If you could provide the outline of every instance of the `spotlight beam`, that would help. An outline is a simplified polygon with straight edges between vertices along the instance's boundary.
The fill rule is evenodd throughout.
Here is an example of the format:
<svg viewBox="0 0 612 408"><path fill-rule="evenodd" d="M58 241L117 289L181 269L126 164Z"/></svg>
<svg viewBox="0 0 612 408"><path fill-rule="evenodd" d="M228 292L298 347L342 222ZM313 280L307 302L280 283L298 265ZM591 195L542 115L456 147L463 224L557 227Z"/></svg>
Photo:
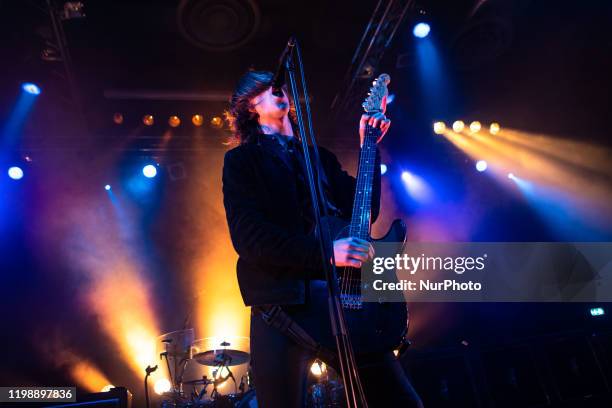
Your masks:
<svg viewBox="0 0 612 408"><path fill-rule="evenodd" d="M532 183L543 186L539 191L558 191L554 195L559 200L563 200L566 208L570 206L575 214L580 214L579 220L584 223L589 223L598 228L605 228L612 225L612 189L609 182L579 170L572 166L507 141L502 138L487 136L467 131L460 133L446 130L443 135L459 149L463 151L474 160L482 159L493 165L491 169L492 174L499 178L500 182L508 183L508 173L520 174Z"/></svg>
<svg viewBox="0 0 612 408"><path fill-rule="evenodd" d="M134 223L134 209L124 203L119 195L113 195L112 190L108 192L109 201L104 200L98 205L94 205L96 198L90 196L88 200L80 200L65 211L65 226L61 229L66 232L62 238L69 245L62 245L67 261L74 265L73 272L77 274L83 286L80 291L84 306L93 315L98 319L102 330L109 338L128 369L138 379L142 378L146 366L154 364L159 358L155 348L155 341L160 332L154 306L154 298L151 289L151 275L146 273L150 267L147 263L146 250L143 246L144 237L139 235L139 230ZM74 237L85 237L79 240L79 245L74 245ZM106 381L100 387L112 382Z"/></svg>
<svg viewBox="0 0 612 408"><path fill-rule="evenodd" d="M537 153L545 155L591 171L606 174L612 176L612 166L610 166L610 158L612 158L612 151L607 148L586 143L551 137L546 135L530 133L511 129L505 129L495 136L515 146L523 147Z"/></svg>
<svg viewBox="0 0 612 408"><path fill-rule="evenodd" d="M20 95L12 111L7 119L0 135L0 150L12 148L18 143L22 132L22 129L29 115L29 114L37 99L37 94L34 94L23 91Z"/></svg>

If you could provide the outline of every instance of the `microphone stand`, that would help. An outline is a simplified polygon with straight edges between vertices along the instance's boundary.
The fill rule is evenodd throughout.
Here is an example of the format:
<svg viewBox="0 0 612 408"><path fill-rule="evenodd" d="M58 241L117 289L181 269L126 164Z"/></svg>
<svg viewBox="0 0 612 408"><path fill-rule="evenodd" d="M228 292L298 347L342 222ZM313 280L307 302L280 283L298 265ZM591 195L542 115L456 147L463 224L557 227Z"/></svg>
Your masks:
<svg viewBox="0 0 612 408"><path fill-rule="evenodd" d="M293 36L289 41L294 41L300 75L300 79L304 94L305 107L308 124L308 132L306 132L293 60L291 52L288 56L286 62L286 68L289 78L290 88L296 112L298 130L302 145L306 172L315 221L315 231L319 239L320 248L328 289L328 308L332 331L335 339L340 369L344 382L345 397L349 408L367 408L367 403L355 360L354 353L348 332L344 314L339 297L338 281L333 248L333 243L328 226L322 221L319 204L321 202L324 217L328 217L328 211L324 196L320 175L323 170L314 134L308 94L299 44ZM317 168L316 182L309 151L309 139L314 155L314 164ZM331 258L332 263L326 262Z"/></svg>
<svg viewBox="0 0 612 408"><path fill-rule="evenodd" d="M157 365L153 367L147 366L145 370L146 374L144 380L145 399L146 401L146 408L150 407L149 395L148 384L148 378L152 372L156 371L158 367Z"/></svg>

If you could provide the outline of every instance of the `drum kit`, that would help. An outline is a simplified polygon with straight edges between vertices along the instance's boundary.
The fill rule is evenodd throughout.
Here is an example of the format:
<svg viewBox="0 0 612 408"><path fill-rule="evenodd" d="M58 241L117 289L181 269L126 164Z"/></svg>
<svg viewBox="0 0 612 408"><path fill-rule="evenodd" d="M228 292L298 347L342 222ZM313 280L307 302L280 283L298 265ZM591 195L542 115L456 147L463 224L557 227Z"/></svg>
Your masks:
<svg viewBox="0 0 612 408"><path fill-rule="evenodd" d="M227 339L216 339L210 338L194 340L194 329L185 329L164 334L158 338L158 349L160 357L165 363L171 386L169 390L163 392L162 397L161 408L257 408L250 367L250 353L233 348L234 344L240 347L240 341L246 338L234 338L232 342ZM243 373L237 381L234 371ZM233 392L226 392L228 385L233 387L229 389Z"/></svg>
<svg viewBox="0 0 612 408"><path fill-rule="evenodd" d="M159 408L258 408L250 365L250 354L244 350L249 350L249 338L243 337L194 339L194 329L185 329L164 334L158 337L157 350L168 375L170 386L161 393L163 399ZM338 408L344 406L343 402L344 388L341 380L335 371L316 360L310 372L306 403L307 408Z"/></svg>

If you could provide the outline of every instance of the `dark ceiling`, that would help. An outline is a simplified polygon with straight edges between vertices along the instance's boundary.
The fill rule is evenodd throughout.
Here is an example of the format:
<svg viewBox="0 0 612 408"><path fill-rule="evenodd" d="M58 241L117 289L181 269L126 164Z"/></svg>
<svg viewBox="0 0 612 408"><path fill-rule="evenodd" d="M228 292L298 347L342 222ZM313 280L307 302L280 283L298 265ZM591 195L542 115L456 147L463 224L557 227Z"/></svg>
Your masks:
<svg viewBox="0 0 612 408"><path fill-rule="evenodd" d="M188 115L198 112L211 116L221 114L237 78L248 68L273 69L288 37L295 33L301 42L318 126L327 121L333 96L341 89L342 79L366 25L376 5L377 1L350 1L160 0L91 1L84 1L86 17L64 21L68 49L71 53L77 87L88 128L99 137L115 132L131 132L145 112L159 113L164 117L174 113ZM455 1L425 0L410 9L384 56L379 72L384 69L392 75L399 102L411 120L428 124L435 118L420 109L419 79L415 74L414 39L410 32L413 23L423 17L432 23L432 35L447 65L448 78L452 83L452 106L439 114L451 117L477 114L484 118L494 116L524 128L544 127L551 133L570 135L584 131L588 121L588 137L601 138L606 129L605 118L609 105L612 40L610 24L612 14L609 2L597 1L580 4L572 1L490 0L486 1L468 0ZM3 62L0 71L4 83L0 85L1 118L9 112L21 81L33 80L43 84L46 97L39 105L39 117L48 119L59 127L56 133L66 135L74 128L71 113L75 112L60 63L43 61L40 56L54 38L45 0L2 1L1 26ZM112 127L111 116L116 110L126 114L126 126L121 130ZM148 130L152 136L162 136L163 126ZM31 140L27 133L38 134L40 129L26 127L25 141ZM142 98L143 93L163 96ZM55 0L54 4L60 9L64 2Z"/></svg>

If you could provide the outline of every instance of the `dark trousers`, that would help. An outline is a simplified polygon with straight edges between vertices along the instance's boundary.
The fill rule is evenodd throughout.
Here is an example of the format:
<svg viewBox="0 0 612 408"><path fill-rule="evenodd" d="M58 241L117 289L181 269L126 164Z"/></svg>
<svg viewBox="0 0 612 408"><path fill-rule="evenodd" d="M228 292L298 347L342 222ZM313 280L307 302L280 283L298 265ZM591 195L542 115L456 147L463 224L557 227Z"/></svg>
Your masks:
<svg viewBox="0 0 612 408"><path fill-rule="evenodd" d="M253 377L259 408L304 408L306 401L306 384L308 371L315 357L309 350L302 348L280 331L267 325L259 315L253 314L251 318L251 330L250 337ZM356 356L357 364L369 407L391 408L395 407L408 408L423 408L421 401L408 379L399 362L391 352L383 354Z"/></svg>

